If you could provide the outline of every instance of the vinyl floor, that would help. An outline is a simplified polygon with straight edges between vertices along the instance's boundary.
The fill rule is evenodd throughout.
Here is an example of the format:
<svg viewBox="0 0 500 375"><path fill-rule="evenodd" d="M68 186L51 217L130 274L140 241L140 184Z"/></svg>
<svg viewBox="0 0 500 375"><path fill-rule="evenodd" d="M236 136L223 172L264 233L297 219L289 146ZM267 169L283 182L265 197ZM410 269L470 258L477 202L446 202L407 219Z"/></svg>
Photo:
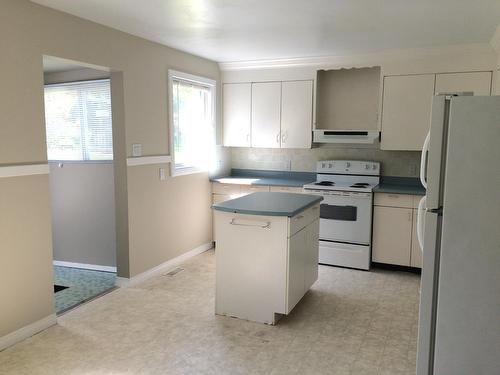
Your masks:
<svg viewBox="0 0 500 375"><path fill-rule="evenodd" d="M59 317L58 324L0 353L1 374L232 374L414 374L415 363L420 277L414 274L383 270L367 272L324 266L320 266L319 279L288 317L284 317L275 327L214 315L215 256L213 249L191 259L182 266L184 270L172 276L160 276L133 287L118 289Z"/></svg>

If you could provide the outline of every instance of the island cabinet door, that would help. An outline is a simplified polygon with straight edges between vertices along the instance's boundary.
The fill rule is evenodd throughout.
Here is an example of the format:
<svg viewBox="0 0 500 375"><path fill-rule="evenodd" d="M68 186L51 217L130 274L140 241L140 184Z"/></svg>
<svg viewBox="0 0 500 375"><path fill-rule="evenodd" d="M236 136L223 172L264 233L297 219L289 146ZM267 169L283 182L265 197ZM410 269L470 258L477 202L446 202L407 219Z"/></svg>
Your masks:
<svg viewBox="0 0 500 375"><path fill-rule="evenodd" d="M318 278L319 248L319 220L316 220L305 228L306 232L305 264L305 292L310 289L312 285L316 282Z"/></svg>
<svg viewBox="0 0 500 375"><path fill-rule="evenodd" d="M307 228L304 228L291 237L289 238L287 284L287 304L286 313L288 314L301 299L305 292L305 270L304 266L305 262L305 255L307 244Z"/></svg>

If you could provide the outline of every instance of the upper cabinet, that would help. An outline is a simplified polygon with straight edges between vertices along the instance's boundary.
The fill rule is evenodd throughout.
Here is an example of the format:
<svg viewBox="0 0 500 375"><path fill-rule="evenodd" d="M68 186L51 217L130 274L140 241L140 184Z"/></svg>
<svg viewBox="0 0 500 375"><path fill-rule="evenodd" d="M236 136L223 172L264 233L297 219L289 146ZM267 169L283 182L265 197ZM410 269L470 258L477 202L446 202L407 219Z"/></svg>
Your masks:
<svg viewBox="0 0 500 375"><path fill-rule="evenodd" d="M291 81L287 82L282 82L281 107L281 148L310 148L312 140L311 125L312 127L313 87L313 81Z"/></svg>
<svg viewBox="0 0 500 375"><path fill-rule="evenodd" d="M381 72L381 67L372 67L368 68L359 68L318 71L317 78L316 129L327 130L378 130L378 118Z"/></svg>
<svg viewBox="0 0 500 375"><path fill-rule="evenodd" d="M223 115L224 123L223 142L225 146L242 147L250 147L251 135L251 83L236 83L232 84L223 84Z"/></svg>
<svg viewBox="0 0 500 375"><path fill-rule="evenodd" d="M491 92L492 72L469 72L465 73L445 73L436 75L435 93L466 92L464 91L471 92L476 96L489 96Z"/></svg>
<svg viewBox="0 0 500 375"><path fill-rule="evenodd" d="M384 81L382 123L382 130L381 149L388 150L421 150L427 133L429 128L430 120L432 97L434 93L434 86L435 74L424 74L422 75L394 76L385 76Z"/></svg>
<svg viewBox="0 0 500 375"><path fill-rule="evenodd" d="M312 135L313 87L313 80L303 80L299 81L266 82L223 84L223 112L224 146L243 147L278 148L310 148Z"/></svg>
<svg viewBox="0 0 500 375"><path fill-rule="evenodd" d="M430 120L432 96L439 93L471 92L475 95L490 95L491 89L492 72L465 72L463 73L449 73L391 76L384 77L381 130L382 135L381 144L381 149L388 150L421 150L430 125Z"/></svg>
<svg viewBox="0 0 500 375"><path fill-rule="evenodd" d="M251 138L251 146L265 148L280 148L281 139L280 131L281 117L281 82L267 82L263 83L252 83L252 89L251 112L251 127L252 131Z"/></svg>

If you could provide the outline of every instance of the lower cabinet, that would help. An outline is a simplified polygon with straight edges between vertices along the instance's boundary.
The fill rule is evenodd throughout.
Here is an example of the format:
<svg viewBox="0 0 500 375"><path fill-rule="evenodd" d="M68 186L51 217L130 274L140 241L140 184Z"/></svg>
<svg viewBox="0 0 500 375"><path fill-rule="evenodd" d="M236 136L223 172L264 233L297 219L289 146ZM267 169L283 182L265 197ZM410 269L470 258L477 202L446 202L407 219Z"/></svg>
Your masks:
<svg viewBox="0 0 500 375"><path fill-rule="evenodd" d="M319 204L304 210L293 217L249 215L214 210L217 237L216 258L216 313L274 325L282 314L289 314L317 279L318 275L319 213Z"/></svg>
<svg viewBox="0 0 500 375"><path fill-rule="evenodd" d="M303 296L318 279L318 251L319 225L319 220L316 220L290 237L288 247L288 276L287 313L290 312Z"/></svg>
<svg viewBox="0 0 500 375"><path fill-rule="evenodd" d="M373 232L372 261L382 263L410 266L410 254L412 231L412 208L405 208L374 206L373 217Z"/></svg>
<svg viewBox="0 0 500 375"><path fill-rule="evenodd" d="M422 260L422 254L417 237L417 210L416 208L421 197L401 194L394 194L376 193L374 201L373 222L372 261L374 262L395 265L408 266L421 268Z"/></svg>

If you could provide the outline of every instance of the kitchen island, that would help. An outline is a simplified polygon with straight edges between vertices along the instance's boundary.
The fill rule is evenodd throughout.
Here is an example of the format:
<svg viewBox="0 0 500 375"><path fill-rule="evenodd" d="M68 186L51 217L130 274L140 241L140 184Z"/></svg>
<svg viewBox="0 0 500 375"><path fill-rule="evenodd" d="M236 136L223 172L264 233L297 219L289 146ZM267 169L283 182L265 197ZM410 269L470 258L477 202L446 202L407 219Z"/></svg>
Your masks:
<svg viewBox="0 0 500 375"><path fill-rule="evenodd" d="M323 198L319 196L303 194L264 192L258 192L249 195L215 204L211 207L215 210L216 254L216 297L215 310L216 314L223 315L274 325L282 315L289 313L318 278L318 251L320 202Z"/></svg>

